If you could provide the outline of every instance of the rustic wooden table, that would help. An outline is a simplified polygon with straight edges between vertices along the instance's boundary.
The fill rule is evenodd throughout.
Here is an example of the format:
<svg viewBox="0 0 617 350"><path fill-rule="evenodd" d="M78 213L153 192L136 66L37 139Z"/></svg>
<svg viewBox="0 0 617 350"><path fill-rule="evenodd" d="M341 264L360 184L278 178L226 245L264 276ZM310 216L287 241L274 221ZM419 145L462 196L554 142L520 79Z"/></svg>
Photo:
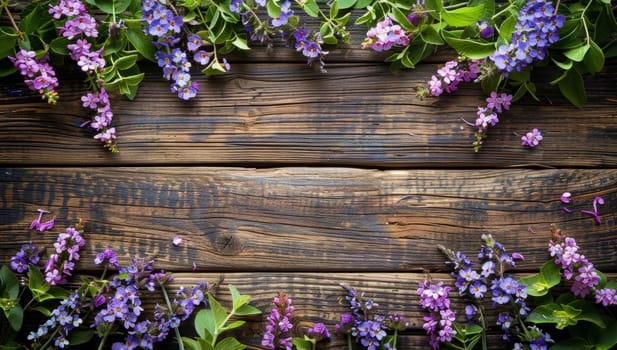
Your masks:
<svg viewBox="0 0 617 350"><path fill-rule="evenodd" d="M520 251L525 257L517 272L524 274L536 271L548 257L549 224L555 224L576 238L587 257L603 271L617 273L617 68L612 61L603 73L585 80L590 99L584 109L573 108L554 90L540 88L539 103L526 97L505 113L479 153L472 152L473 131L460 118L472 120L483 97L477 86L465 86L453 96L419 99L414 89L429 79L445 56L439 55L412 71L392 72L382 62L383 57L354 47L333 49L327 59L326 75L306 67L291 49L280 48L269 58L262 49L232 59L232 72L212 79L198 78L203 90L191 103L177 100L155 67L148 68L145 81L134 103L118 97L112 100L120 154L108 154L77 125L85 116L79 102L81 75L62 74L59 104L50 107L35 96L0 96L0 261L6 263L25 241L50 246L58 232L82 217L86 222L86 248L78 267L83 274L96 269L93 255L105 248L114 248L124 263L134 256L155 258L157 267L176 272L176 285L218 280L220 276L254 298L252 303L267 313L278 290L292 297L301 328L321 320L332 327L347 308L342 301L341 281L359 288L375 299L384 311L398 311L414 324L402 337L400 349L429 348L421 327L421 312L415 290L428 271L437 280L449 280L437 243L475 256L482 233L491 233L511 251ZM599 225L589 215L564 213L559 197L565 190L574 193L576 210L588 208L595 196L602 196L607 203L599 209L603 219ZM55 231L42 233L27 230L39 207L57 216ZM255 318L240 336L253 348L258 348L265 323ZM544 131L545 139L535 151L520 147L520 135L535 127ZM344 338L336 336L323 349L343 349ZM181 247L171 245L175 235L185 240ZM18 80L3 79L2 86L16 84ZM490 346L501 348L497 335ZM229 301L224 287L218 296Z"/></svg>

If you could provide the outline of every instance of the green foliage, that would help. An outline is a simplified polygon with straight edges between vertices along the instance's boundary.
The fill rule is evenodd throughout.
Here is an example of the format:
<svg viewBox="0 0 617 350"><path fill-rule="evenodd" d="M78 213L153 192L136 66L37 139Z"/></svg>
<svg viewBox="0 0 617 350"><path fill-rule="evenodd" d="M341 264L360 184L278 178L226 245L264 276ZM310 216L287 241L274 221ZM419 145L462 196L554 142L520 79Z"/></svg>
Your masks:
<svg viewBox="0 0 617 350"><path fill-rule="evenodd" d="M245 321L236 319L237 317L248 316L252 316L261 314L260 310L249 304L251 298L247 295L242 295L235 286L229 284L228 287L232 297L232 304L229 313L210 292L207 295L209 308L200 310L196 315L194 323L195 330L199 337L196 339L186 337L182 337L182 342L188 349L197 350L240 350L245 349L245 345L241 344L238 340L232 337L227 337L219 341L218 338L223 333L235 329L244 325Z"/></svg>

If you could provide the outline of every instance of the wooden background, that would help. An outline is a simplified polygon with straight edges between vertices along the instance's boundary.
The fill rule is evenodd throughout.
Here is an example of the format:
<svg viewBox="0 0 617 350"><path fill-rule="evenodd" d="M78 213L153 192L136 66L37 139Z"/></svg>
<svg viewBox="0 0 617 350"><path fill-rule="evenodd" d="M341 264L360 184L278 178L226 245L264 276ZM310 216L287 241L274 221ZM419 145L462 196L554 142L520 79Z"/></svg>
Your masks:
<svg viewBox="0 0 617 350"><path fill-rule="evenodd" d="M584 109L575 109L545 84L540 86L540 102L525 98L503 114L480 153L472 152L473 130L460 119L474 120L476 108L485 99L477 86L467 85L451 96L420 99L414 93L450 55L440 52L412 71L391 72L382 61L385 56L358 49L364 33L355 31L352 46L331 49L324 75L307 67L292 49L277 48L271 57L261 49L230 57L232 71L209 80L195 73L202 88L197 99L184 103L168 92L169 86L155 66L146 66L147 76L134 103L117 96L112 102L120 154L107 154L88 132L75 126L86 117L79 101L83 76L61 73L60 103L49 107L35 96L11 96L5 92L21 85L18 77L3 79L0 100L0 261L5 264L26 241L49 246L63 229L82 218L86 221L86 248L78 267L84 273L94 270L93 255L105 248L114 248L124 264L134 256L156 258L157 267L176 272L175 286L192 284L199 280L214 282L221 278L253 297L253 304L265 311L263 317L252 320L240 335L251 349L258 349L272 298L281 290L294 300L299 330L321 320L332 327L347 308L341 300L344 292L339 283L344 282L366 292L379 303L382 313L397 311L412 322L412 328L401 336L400 350L428 348L415 289L429 271L435 280L449 280L443 257L435 248L438 243L474 256L483 233L491 233L511 251L520 251L526 258L517 271L521 276L536 271L548 257L546 249L552 223L577 239L585 255L605 272L617 273L617 85L617 61L608 62L605 71L585 81L590 100ZM594 196L602 196L607 203L599 209L603 221L598 225L589 215L563 212L559 197L565 191L573 192L574 210L590 209ZM57 216L55 230L42 233L27 230L39 207ZM544 131L545 139L535 151L520 147L520 135L536 127ZM343 349L343 338L336 335L320 349ZM171 246L174 235L185 239L181 247ZM491 339L491 348L503 348L497 335ZM230 295L221 287L218 297L227 302ZM191 271L194 262L199 272Z"/></svg>

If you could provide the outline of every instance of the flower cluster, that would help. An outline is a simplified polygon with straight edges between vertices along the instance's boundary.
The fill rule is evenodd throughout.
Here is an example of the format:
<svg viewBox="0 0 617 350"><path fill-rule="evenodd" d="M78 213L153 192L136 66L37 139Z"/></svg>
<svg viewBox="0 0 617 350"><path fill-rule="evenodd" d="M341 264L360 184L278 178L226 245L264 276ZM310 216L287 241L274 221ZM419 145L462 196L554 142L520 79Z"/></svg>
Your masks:
<svg viewBox="0 0 617 350"><path fill-rule="evenodd" d="M351 314L343 314L341 317L341 323L336 325L337 331L350 334L359 343L365 348L369 350L374 350L380 348L380 346L390 346L385 343L387 333L388 325L393 325L393 330L397 330L401 328L399 323L404 321L397 315L386 317L372 314L373 309L379 305L372 300L366 298L364 292L359 292L350 286L342 284L341 286L347 290L347 294L345 297L349 303Z"/></svg>
<svg viewBox="0 0 617 350"><path fill-rule="evenodd" d="M292 350L292 337L289 332L294 328L291 320L294 309L291 299L281 292L272 301L274 306L267 318L266 332L264 333L261 345L268 349L284 348L286 350Z"/></svg>
<svg viewBox="0 0 617 350"><path fill-rule="evenodd" d="M410 41L409 34L402 29L400 25L393 23L391 17L386 17L383 21L379 22L375 27L369 29L366 35L366 38L362 44L362 48L370 48L378 52L390 50L394 45L403 46L407 46Z"/></svg>
<svg viewBox="0 0 617 350"><path fill-rule="evenodd" d="M478 60L473 60L469 61L465 60L461 61L455 60L445 62L444 66L437 70L437 74L432 76L428 83L428 92L433 96L440 96L444 91L450 93L458 89L458 85L462 82L470 82L474 81L480 77L482 61Z"/></svg>
<svg viewBox="0 0 617 350"><path fill-rule="evenodd" d="M195 97L199 89L199 84L192 80L190 73L191 64L189 54L178 46L182 38L182 32L183 20L181 16L175 15L173 11L157 1L153 0L144 0L142 3L143 15L142 21L147 24L143 31L157 39L153 43L158 49L155 55L158 64L163 70L163 77L167 80L173 80L171 87L171 91L178 94L178 97L184 100L188 100ZM187 47L189 52L193 54L194 61L203 65L208 65L210 58L210 54L201 49L204 41L197 35L191 35L188 39Z"/></svg>
<svg viewBox="0 0 617 350"><path fill-rule="evenodd" d="M423 19L428 17L428 12L426 8L425 1L423 0L416 0L416 1L412 6L410 13L407 16L408 21L414 26L418 26L422 20Z"/></svg>
<svg viewBox="0 0 617 350"><path fill-rule="evenodd" d="M88 40L98 37L98 24L94 17L88 13L86 7L81 0L62 0L55 6L50 5L49 12L56 19L64 19L64 24L59 30L62 36L70 40L77 39L67 46L71 59L75 60L82 71L88 75L91 90L81 97L83 107L93 112L92 120L82 124L82 127L88 125L98 132L93 138L102 142L111 152L118 152L115 144L116 134L115 128L111 127L113 115L108 94L103 85L103 79L102 75L105 67L105 60L102 55L103 47L93 50L93 44Z"/></svg>
<svg viewBox="0 0 617 350"><path fill-rule="evenodd" d="M81 235L80 232L73 228L69 227L64 233L59 234L56 242L54 243L55 253L51 254L44 268L45 276L45 280L51 285L65 284L67 281L67 277L71 275L76 263L80 258L79 249L85 245L85 241Z"/></svg>
<svg viewBox="0 0 617 350"><path fill-rule="evenodd" d="M478 254L480 268L474 268L474 264L462 252L454 252L442 246L438 247L450 259L447 263L453 266L452 276L456 279L455 285L458 289L460 295L467 297L472 303L466 307L466 315L468 320L472 320L477 317L484 318L481 302L485 297L490 297L494 306L502 310L498 316L497 325L501 327L504 332L504 340L510 340L510 334L512 330L520 330L517 323L512 321L518 317L527 315L529 311L526 301L527 295L526 286L520 283L505 271L509 268L516 266L516 260L523 260L522 254L516 253L509 254L503 245L495 240L491 235L482 235L483 243Z"/></svg>
<svg viewBox="0 0 617 350"><path fill-rule="evenodd" d="M28 243L22 245L20 250L16 255L11 258L10 262L10 266L12 270L18 273L23 273L27 271L30 264L35 266L40 262L39 249L31 242Z"/></svg>
<svg viewBox="0 0 617 350"><path fill-rule="evenodd" d="M323 67L325 66L323 59L324 54L325 55L329 53L323 50L322 47L323 41L319 32L309 31L303 28L299 28L294 30L291 36L295 42L295 47L297 51L302 53L307 59L307 64L310 65L317 59L321 70L324 71Z"/></svg>
<svg viewBox="0 0 617 350"><path fill-rule="evenodd" d="M420 304L423 309L429 311L430 315L423 317L424 323L423 328L429 336L429 344L434 349L439 349L441 343L451 341L453 336L457 333L453 326L456 316L455 312L450 309L450 301L449 297L450 287L444 286L443 282L432 283L428 280L419 283L419 287L416 292L420 297Z"/></svg>
<svg viewBox="0 0 617 350"><path fill-rule="evenodd" d="M543 140L543 136L541 131L539 129L535 128L533 130L527 133L521 137L522 145L528 147L533 148L539 145L539 143Z"/></svg>
<svg viewBox="0 0 617 350"><path fill-rule="evenodd" d="M51 312L50 316L45 323L39 326L37 330L30 333L27 338L35 344L46 336L54 337L54 346L57 348L64 348L69 346L69 333L84 322L80 315L81 305L79 292L75 291L66 299L62 300L59 306Z"/></svg>
<svg viewBox="0 0 617 350"><path fill-rule="evenodd" d="M329 339L331 336L325 324L321 323L317 323L312 327L307 330L307 332L308 336L312 338L315 342L318 342L322 340Z"/></svg>
<svg viewBox="0 0 617 350"><path fill-rule="evenodd" d="M556 231L549 243L549 252L555 263L560 265L562 274L566 280L573 280L571 291L574 295L579 297L584 298L592 294L595 295L595 302L604 306L613 305L617 305L617 293L615 289L605 288L599 289L600 277L596 271L594 264L589 261L584 255L579 252L579 247L574 238L562 234Z"/></svg>
<svg viewBox="0 0 617 350"><path fill-rule="evenodd" d="M482 144L483 140L486 136L486 133L489 126L495 126L499 121L498 115L504 111L509 110L513 96L509 94L505 93L498 94L497 92L493 91L485 100L487 104L486 107L478 106L477 117L474 125L477 129L475 135L474 147L477 152Z"/></svg>
<svg viewBox="0 0 617 350"><path fill-rule="evenodd" d="M11 63L19 70L21 75L25 77L24 82L30 89L39 93L43 99L47 99L48 103L55 104L58 99L58 94L56 90L59 84L55 72L48 62L49 58L49 54L45 54L42 58L36 58L36 52L22 49L16 53L15 57L10 57Z"/></svg>
<svg viewBox="0 0 617 350"><path fill-rule="evenodd" d="M531 0L526 2L526 6L520 9L517 22L509 45L501 45L489 58L495 65L500 73L506 76L513 71L519 72L525 67L536 61L542 61L546 56L548 47L559 40L558 30L563 26L566 18L562 15L555 15L555 10L551 1L537 0Z"/></svg>

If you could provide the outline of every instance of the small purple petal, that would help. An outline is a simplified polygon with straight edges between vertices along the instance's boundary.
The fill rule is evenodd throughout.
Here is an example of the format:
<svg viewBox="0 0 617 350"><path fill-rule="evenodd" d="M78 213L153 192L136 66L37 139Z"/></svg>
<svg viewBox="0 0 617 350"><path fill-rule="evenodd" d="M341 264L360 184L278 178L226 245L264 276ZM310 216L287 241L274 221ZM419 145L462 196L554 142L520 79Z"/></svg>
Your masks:
<svg viewBox="0 0 617 350"><path fill-rule="evenodd" d="M598 214L597 212L586 210L581 210L582 213L588 214L594 216L595 219L597 223L601 223L601 218Z"/></svg>
<svg viewBox="0 0 617 350"><path fill-rule="evenodd" d="M511 254L511 256L513 259L520 260L524 260L524 256L521 254L517 252L515 252Z"/></svg>
<svg viewBox="0 0 617 350"><path fill-rule="evenodd" d="M55 224L55 220L56 216L53 217L53 218L46 222L42 223L37 227L38 231L43 232L47 230L51 230L54 226Z"/></svg>
<svg viewBox="0 0 617 350"><path fill-rule="evenodd" d="M567 204L571 202L571 193L569 192L565 192L561 195L560 199L563 203Z"/></svg>
<svg viewBox="0 0 617 350"><path fill-rule="evenodd" d="M575 210L565 207L563 207L563 211L567 213L573 213L574 211Z"/></svg>
<svg viewBox="0 0 617 350"><path fill-rule="evenodd" d="M598 211L597 208L597 204L603 205L604 203L604 199L601 197L598 196L594 198L593 203L594 210L596 213L596 215Z"/></svg>
<svg viewBox="0 0 617 350"><path fill-rule="evenodd" d="M182 243L182 241L183 241L181 237L177 236L173 238L172 243L175 247L179 247Z"/></svg>

